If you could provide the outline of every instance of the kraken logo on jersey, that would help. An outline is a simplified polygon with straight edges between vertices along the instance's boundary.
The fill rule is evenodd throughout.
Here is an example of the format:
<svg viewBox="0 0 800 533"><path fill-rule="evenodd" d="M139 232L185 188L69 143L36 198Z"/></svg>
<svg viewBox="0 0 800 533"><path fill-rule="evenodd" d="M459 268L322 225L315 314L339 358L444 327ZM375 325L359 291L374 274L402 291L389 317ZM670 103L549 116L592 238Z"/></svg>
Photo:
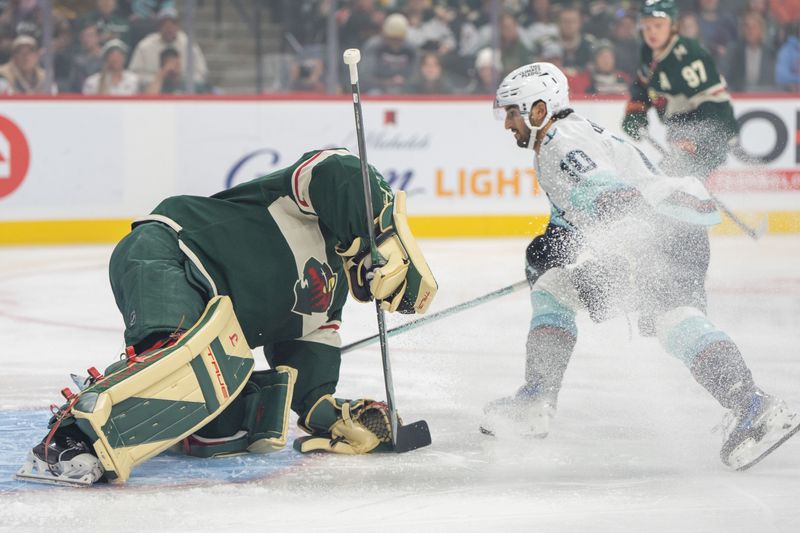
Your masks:
<svg viewBox="0 0 800 533"><path fill-rule="evenodd" d="M327 312L331 305L338 277L327 263L322 263L313 256L307 260L303 269L303 279L298 280L294 285L295 301L292 311L299 314L308 315Z"/></svg>

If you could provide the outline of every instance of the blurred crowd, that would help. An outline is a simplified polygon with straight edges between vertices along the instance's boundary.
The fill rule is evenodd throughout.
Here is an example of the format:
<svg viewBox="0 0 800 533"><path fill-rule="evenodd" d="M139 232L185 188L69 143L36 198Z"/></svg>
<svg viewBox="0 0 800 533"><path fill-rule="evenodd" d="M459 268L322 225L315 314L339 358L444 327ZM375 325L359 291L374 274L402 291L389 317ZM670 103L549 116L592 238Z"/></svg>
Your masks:
<svg viewBox="0 0 800 533"><path fill-rule="evenodd" d="M639 63L640 46L637 19L639 0L592 1L548 0L288 0L253 0L261 3L284 34L281 42L293 43L292 60L284 91L331 92L326 70L329 17L334 19L339 50L356 46L362 50L361 90L374 94L491 94L502 77L518 66L538 60L549 61L562 67L570 79L572 94L625 95ZM44 93L49 84L50 92L117 95L211 92L205 58L197 43L192 43L192 80L188 79L189 42L173 0L0 0L0 94ZM733 92L800 91L800 0L680 0L679 33L699 40L713 56ZM43 45L50 42L53 80L45 80ZM340 91L347 91L344 71L337 73ZM49 36L42 32L47 18L53 31Z"/></svg>
<svg viewBox="0 0 800 533"><path fill-rule="evenodd" d="M81 93L91 95L177 94L189 92L206 92L210 88L206 85L207 69L203 53L197 45L193 46L193 84L187 80L188 37L181 27L174 0L52 0L48 3L37 0L0 0L0 94L41 94L47 92L46 73L44 67L45 21L48 17L52 31L50 42L53 76L50 93Z"/></svg>
<svg viewBox="0 0 800 533"><path fill-rule="evenodd" d="M363 91L379 94L417 93L422 94L493 94L498 80L518 66L535 61L549 61L562 67L570 79L571 92L604 95L624 94L639 65L640 44L637 17L640 1L504 0L344 0L337 3L336 20L340 48L359 47L362 52L361 82ZM677 0L680 10L679 33L698 40L710 51L733 91L798 91L800 87L800 0ZM290 90L320 92L325 78L323 53L326 36L324 20L330 12L331 0L296 0L283 13L289 30L303 46L295 62Z"/></svg>

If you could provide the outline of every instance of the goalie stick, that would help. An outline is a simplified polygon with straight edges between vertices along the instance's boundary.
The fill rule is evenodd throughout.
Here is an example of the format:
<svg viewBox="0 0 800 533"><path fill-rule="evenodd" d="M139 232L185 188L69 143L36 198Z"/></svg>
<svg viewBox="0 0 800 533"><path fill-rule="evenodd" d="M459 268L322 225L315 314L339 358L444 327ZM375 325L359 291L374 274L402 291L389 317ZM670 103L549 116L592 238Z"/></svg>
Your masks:
<svg viewBox="0 0 800 533"><path fill-rule="evenodd" d="M744 222L729 209L725 204L721 202L717 196L710 191L708 191L709 196L713 199L717 206L729 219L747 235L753 239L757 240L766 233L768 223L766 220L757 228L752 228ZM661 155L665 157L669 155L669 151L659 143L651 136L646 132L642 132L641 137L657 150Z"/></svg>
<svg viewBox="0 0 800 533"><path fill-rule="evenodd" d="M511 293L528 286L529 284L527 280L523 280L508 286L504 287L454 306L429 315L424 316L388 330L386 333L388 337L394 336L411 330L474 307ZM379 340L379 333L344 346L341 350L342 354L372 344Z"/></svg>
<svg viewBox="0 0 800 533"><path fill-rule="evenodd" d="M388 350L387 335L384 311L380 306L380 302L376 301L377 317L385 386L390 420L392 431L392 442L394 451L400 453L409 451L426 446L431 444L431 436L427 422L422 420L406 425L401 424L397 414L390 360ZM343 61L349 68L354 110L356 130L366 209L366 222L369 234L370 253L373 266L379 266L383 264L383 260L378 251L376 243L371 192L367 163L367 157L359 86L357 65L360 60L360 51L354 47L343 52Z"/></svg>

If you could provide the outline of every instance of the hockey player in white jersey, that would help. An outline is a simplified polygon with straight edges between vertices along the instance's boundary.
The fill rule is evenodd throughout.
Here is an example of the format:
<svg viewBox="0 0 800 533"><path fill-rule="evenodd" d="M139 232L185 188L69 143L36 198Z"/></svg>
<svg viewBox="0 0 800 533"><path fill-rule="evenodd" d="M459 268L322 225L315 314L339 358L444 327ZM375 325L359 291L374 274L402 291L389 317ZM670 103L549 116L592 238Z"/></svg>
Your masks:
<svg viewBox="0 0 800 533"><path fill-rule="evenodd" d="M693 177L666 177L636 146L573 112L569 107L568 84L564 74L551 63L534 63L513 71L499 84L494 107L522 148L531 149L539 181L551 204L551 220L544 234L534 239L526 254L533 312L528 338L525 382L515 395L487 404L481 432L500 436L505 429L545 438L556 409L559 390L577 338L576 313L585 309L594 321L601 322L619 313L640 313L655 317L655 334L665 350L686 364L695 380L727 410L721 458L726 465L741 470L753 465L800 429L800 417L781 401L758 388L735 342L706 317L705 278L709 261L708 226L719 223L720 217L715 204L701 182Z"/></svg>

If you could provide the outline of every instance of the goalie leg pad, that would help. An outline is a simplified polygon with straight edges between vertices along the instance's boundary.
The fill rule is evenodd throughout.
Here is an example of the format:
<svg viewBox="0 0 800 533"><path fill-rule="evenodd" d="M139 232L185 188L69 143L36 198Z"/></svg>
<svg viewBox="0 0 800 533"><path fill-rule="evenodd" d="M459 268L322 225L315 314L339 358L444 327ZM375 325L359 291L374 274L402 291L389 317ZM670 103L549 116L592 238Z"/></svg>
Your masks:
<svg viewBox="0 0 800 533"><path fill-rule="evenodd" d="M302 453L317 452L328 452L351 455L365 454L375 451L385 451L391 447L392 437L387 404L367 399L351 400L337 399L328 394L318 400L306 416L297 423L300 427L312 435L308 437L303 437L295 440L294 448Z"/></svg>
<svg viewBox="0 0 800 533"><path fill-rule="evenodd" d="M272 370L254 372L247 383L243 392L228 409L215 420L183 441L185 453L195 456L204 457L235 455L246 452L255 453L269 453L281 450L286 443L290 407L297 375L297 370L287 366L279 366Z"/></svg>
<svg viewBox="0 0 800 533"><path fill-rule="evenodd" d="M234 313L230 297L220 295L210 300L202 316L174 345L129 359L125 367L105 376L82 391L70 413L79 429L88 437L109 481L121 483L128 478L133 467L160 453L212 420L236 398L244 388L253 369L253 356Z"/></svg>

